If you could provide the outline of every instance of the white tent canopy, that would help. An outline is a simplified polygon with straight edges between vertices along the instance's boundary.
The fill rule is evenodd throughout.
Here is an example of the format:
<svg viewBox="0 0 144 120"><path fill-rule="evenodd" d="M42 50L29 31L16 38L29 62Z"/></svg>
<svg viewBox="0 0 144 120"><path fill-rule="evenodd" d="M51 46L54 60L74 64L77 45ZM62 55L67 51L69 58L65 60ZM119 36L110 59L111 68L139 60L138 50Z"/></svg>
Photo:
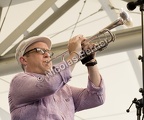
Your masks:
<svg viewBox="0 0 144 120"><path fill-rule="evenodd" d="M22 40L36 35L47 35L52 40L53 46L52 51L57 55L68 49L67 48L67 43L70 38L78 34L82 34L86 37L92 36L97 33L108 25L112 23L119 18L120 9L123 8L131 17L133 22L133 26L129 27L122 25L110 31L115 34L116 38L114 42L110 43L106 49L101 52L97 53L98 66L103 77L105 81L106 89L106 103L102 106L95 108L79 112L75 114L75 120L107 120L118 119L116 120L128 119L132 120L136 119L136 108L132 107L129 114L126 113L126 109L128 108L132 101L135 97L139 99L143 96L138 92L139 88L143 86L141 61L137 57L142 54L141 51L142 44L141 19L141 13L138 5L133 11L128 11L127 6L128 2L132 2L132 0L24 0L0 0L0 13L1 17L0 26L0 85L1 83L0 92L0 120L4 120L9 119L9 112L8 97L9 85L11 80L15 74L22 71L18 65L14 57L16 48L18 43ZM84 87L87 83L85 80L87 77L86 68L79 63L78 63L73 73L73 78L68 84L80 87Z"/></svg>

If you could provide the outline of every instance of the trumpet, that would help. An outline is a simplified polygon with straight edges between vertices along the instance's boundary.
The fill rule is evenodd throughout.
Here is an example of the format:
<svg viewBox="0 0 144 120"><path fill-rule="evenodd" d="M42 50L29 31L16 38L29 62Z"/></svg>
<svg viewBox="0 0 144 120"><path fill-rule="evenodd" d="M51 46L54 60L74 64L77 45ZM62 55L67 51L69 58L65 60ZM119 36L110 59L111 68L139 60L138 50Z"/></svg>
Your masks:
<svg viewBox="0 0 144 120"><path fill-rule="evenodd" d="M127 25L125 26L130 27L134 24L132 24L132 19L127 12L122 9L121 8L120 17L112 23L108 25L108 26L104 28L97 33L90 37L85 40L84 42L87 42L96 41L95 46L95 47L92 51L91 53L104 50L109 44L109 43L114 42L116 38L115 36L110 30L117 27L121 25ZM68 52L68 50L66 50L66 51L50 59L52 60L46 62L50 63L49 62L54 60L58 58L58 57L62 57L62 59L63 61L65 56ZM87 58L88 54L86 54L82 56L81 59L81 60L84 59L88 59ZM85 63L85 60L84 61L84 63L82 61L83 65Z"/></svg>

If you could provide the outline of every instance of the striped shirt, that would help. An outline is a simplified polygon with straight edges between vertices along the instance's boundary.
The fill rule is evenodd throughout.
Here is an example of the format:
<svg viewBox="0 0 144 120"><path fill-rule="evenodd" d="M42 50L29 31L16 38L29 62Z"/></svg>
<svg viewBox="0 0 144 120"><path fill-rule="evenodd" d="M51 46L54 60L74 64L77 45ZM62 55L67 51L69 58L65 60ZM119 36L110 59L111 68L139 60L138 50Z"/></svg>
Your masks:
<svg viewBox="0 0 144 120"><path fill-rule="evenodd" d="M74 120L74 116L75 112L99 106L103 104L105 99L105 89L104 84L102 79L100 86L96 88L88 79L88 83L87 88L81 88L73 87L67 84L66 84L71 78L71 73L68 67L62 71L50 77L46 75L44 75L33 73L20 73L14 77L10 85L9 98L10 111L11 115L11 120Z"/></svg>

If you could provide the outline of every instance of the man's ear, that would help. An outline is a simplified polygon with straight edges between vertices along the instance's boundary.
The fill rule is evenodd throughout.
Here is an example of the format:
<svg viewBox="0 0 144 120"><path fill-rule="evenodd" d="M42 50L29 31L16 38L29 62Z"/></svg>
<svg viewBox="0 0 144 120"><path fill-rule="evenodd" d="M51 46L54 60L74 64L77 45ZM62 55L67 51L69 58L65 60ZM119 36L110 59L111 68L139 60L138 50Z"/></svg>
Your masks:
<svg viewBox="0 0 144 120"><path fill-rule="evenodd" d="M20 57L20 61L22 65L27 65L27 60L25 56L21 56L23 57Z"/></svg>

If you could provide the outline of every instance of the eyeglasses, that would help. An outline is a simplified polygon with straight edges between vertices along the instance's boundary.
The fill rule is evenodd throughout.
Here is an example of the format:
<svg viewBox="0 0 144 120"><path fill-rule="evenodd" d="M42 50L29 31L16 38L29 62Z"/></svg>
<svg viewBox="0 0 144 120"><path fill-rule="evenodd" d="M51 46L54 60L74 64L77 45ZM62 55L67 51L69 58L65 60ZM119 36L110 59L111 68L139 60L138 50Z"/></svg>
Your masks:
<svg viewBox="0 0 144 120"><path fill-rule="evenodd" d="M39 48L34 48L24 53L23 56L24 56L29 53L31 52L35 52L39 53L43 55L47 52L49 57L51 57L55 54L53 52L47 49Z"/></svg>

